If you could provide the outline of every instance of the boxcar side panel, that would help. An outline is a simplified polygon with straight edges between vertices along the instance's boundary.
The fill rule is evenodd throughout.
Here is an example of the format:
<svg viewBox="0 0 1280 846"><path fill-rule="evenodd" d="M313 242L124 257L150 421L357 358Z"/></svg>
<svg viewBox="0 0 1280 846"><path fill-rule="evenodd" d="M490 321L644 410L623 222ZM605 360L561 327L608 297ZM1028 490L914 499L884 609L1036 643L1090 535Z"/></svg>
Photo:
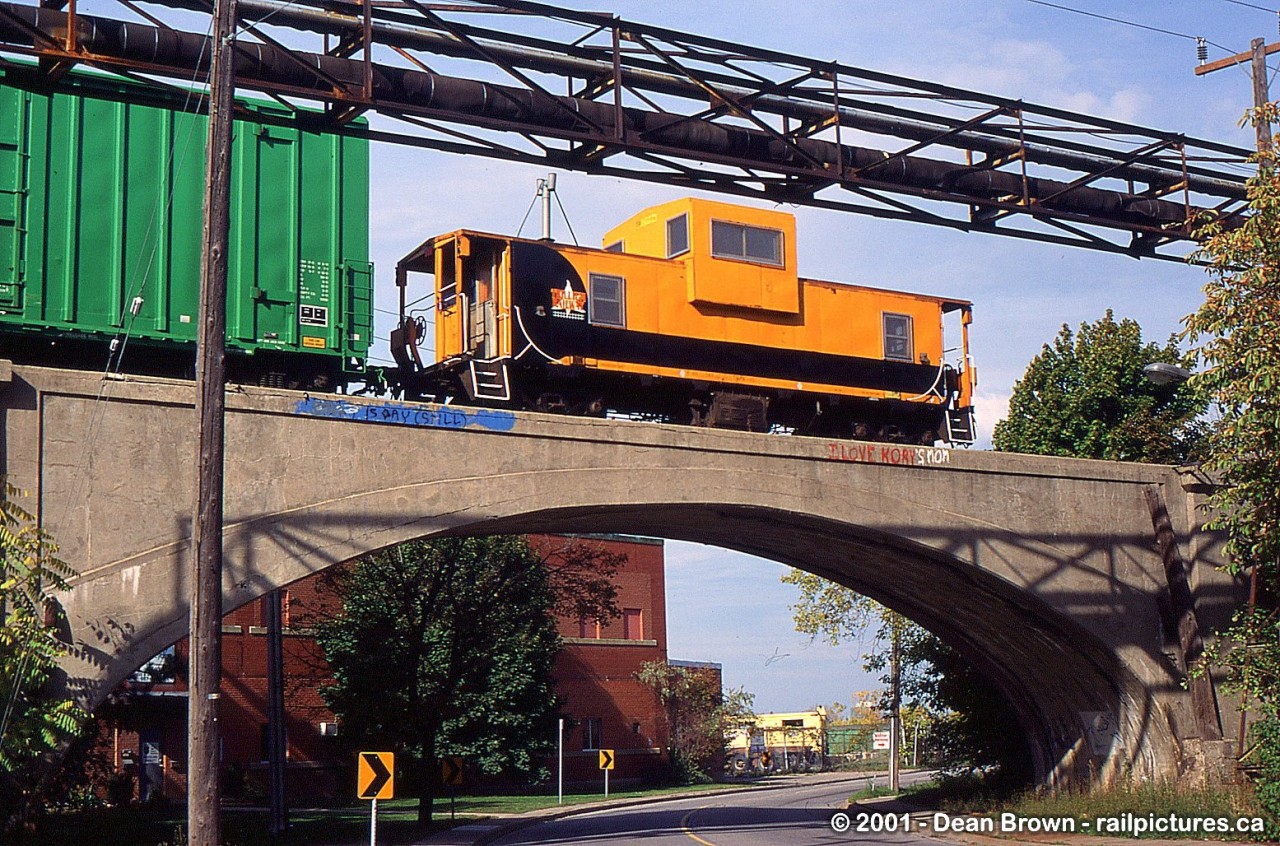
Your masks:
<svg viewBox="0 0 1280 846"><path fill-rule="evenodd" d="M26 88L7 71L0 73L0 329L37 336L114 337L125 328L136 341L190 345L196 338L206 119L200 115L119 100L127 85L73 74L63 90L50 94ZM261 351L298 352L364 362L372 332L372 279L368 257L368 141L237 119L233 132L232 232L229 257L228 346L249 355ZM283 117L284 111L248 103L250 109ZM137 315L130 314L136 296L143 299Z"/></svg>

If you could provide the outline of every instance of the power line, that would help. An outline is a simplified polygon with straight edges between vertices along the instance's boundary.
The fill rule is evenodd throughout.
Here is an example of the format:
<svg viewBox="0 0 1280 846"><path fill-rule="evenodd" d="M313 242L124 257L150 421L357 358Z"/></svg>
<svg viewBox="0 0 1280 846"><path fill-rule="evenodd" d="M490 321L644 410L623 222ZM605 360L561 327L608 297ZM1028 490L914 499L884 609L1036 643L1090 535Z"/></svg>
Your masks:
<svg viewBox="0 0 1280 846"><path fill-rule="evenodd" d="M1124 19L1112 17L1106 15L1061 5L1043 0L1025 0L1027 2L1108 21L1190 40L1196 40L1196 36L1151 26ZM1223 49L1227 49L1215 44L1214 46Z"/></svg>
<svg viewBox="0 0 1280 846"><path fill-rule="evenodd" d="M1273 14L1277 14L1277 10L1272 8L1263 7L1252 3L1244 2L1244 0L1223 0L1225 2L1244 7L1255 9Z"/></svg>
<svg viewBox="0 0 1280 846"><path fill-rule="evenodd" d="M1139 23L1134 21L1123 19L1062 5L1044 0L1026 0L1026 2L1141 29L1180 38L1205 43L1230 55L1236 53L1230 48L1199 36L1192 35ZM1230 2L1270 12L1274 11L1246 3L1241 0L1224 0Z"/></svg>

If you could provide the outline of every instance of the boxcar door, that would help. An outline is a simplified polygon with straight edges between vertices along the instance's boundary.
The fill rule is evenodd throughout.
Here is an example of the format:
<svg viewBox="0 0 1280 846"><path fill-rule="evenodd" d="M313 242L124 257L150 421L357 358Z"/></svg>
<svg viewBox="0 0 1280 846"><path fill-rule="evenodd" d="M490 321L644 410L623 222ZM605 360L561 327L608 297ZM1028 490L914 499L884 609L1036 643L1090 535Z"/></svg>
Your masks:
<svg viewBox="0 0 1280 846"><path fill-rule="evenodd" d="M302 266L297 255L299 187L297 183L296 144L280 130L262 126L256 137L257 144L245 144L244 165L235 176L242 189L237 193L243 207L234 234L234 247L240 276L229 280L230 289L248 294L247 310L238 321L232 316L228 328L229 335L266 348L294 348L298 343L298 292L302 283L321 288L329 286L329 266Z"/></svg>

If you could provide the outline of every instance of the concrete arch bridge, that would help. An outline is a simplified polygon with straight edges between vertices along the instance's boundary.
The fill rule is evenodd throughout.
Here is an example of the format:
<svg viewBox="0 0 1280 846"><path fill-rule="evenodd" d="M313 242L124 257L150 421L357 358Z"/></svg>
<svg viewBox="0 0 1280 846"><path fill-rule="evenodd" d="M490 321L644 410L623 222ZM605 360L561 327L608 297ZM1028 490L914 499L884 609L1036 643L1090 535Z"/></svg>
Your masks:
<svg viewBox="0 0 1280 846"><path fill-rule="evenodd" d="M1094 783L1126 774L1155 778L1200 771L1226 748L1222 728L1237 722L1208 683L1184 688L1183 665L1197 647L1195 626L1208 632L1228 618L1241 586L1214 570L1219 544L1199 531L1196 487L1174 468L763 435L660 425L421 405L234 387L228 397L224 603L227 611L310 573L401 541L443 533L546 532L628 532L708 543L773 559L849 585L918 621L965 654L1002 689L1020 716L1036 772L1045 783ZM72 691L91 707L143 662L187 633L189 528L194 486L194 385L139 377L102 382L98 374L0 365L0 469L34 496L33 508L80 575L62 599L73 649L64 665Z"/></svg>

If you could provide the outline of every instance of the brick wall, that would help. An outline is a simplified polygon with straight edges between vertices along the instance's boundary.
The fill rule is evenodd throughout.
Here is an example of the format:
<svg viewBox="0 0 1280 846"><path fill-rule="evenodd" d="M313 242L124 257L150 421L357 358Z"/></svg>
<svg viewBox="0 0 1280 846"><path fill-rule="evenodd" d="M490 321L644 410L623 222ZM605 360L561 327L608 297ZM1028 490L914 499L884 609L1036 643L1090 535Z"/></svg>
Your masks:
<svg viewBox="0 0 1280 846"><path fill-rule="evenodd" d="M598 626L564 618L557 625L566 643L554 666L556 689L568 724L564 738L566 783L587 784L601 780L596 747L615 749L617 761L610 782L622 784L656 778L665 771L666 730L663 715L654 695L634 678L643 662L666 659L666 626L663 542L635 538L535 536L529 542L541 554L550 556L570 542L589 543L628 559L616 576L617 604L626 615ZM338 738L322 735L321 724L335 723L318 690L331 679L320 648L304 623L314 614L334 613L339 605L318 574L288 586L285 596L284 653L286 732L288 744L288 786L291 804L349 799L354 791L354 768ZM222 681L219 720L225 770L224 795L230 800L254 801L264 795L267 676L266 599L249 603L223 617ZM128 684L116 698L128 701L126 708L105 709L100 748L109 753L116 767L136 777L138 794L150 789L142 784L163 782L162 795L179 801L185 794L186 681L177 676L172 683ZM187 647L185 639L174 646L176 665L185 667ZM144 747L156 764L143 763Z"/></svg>

